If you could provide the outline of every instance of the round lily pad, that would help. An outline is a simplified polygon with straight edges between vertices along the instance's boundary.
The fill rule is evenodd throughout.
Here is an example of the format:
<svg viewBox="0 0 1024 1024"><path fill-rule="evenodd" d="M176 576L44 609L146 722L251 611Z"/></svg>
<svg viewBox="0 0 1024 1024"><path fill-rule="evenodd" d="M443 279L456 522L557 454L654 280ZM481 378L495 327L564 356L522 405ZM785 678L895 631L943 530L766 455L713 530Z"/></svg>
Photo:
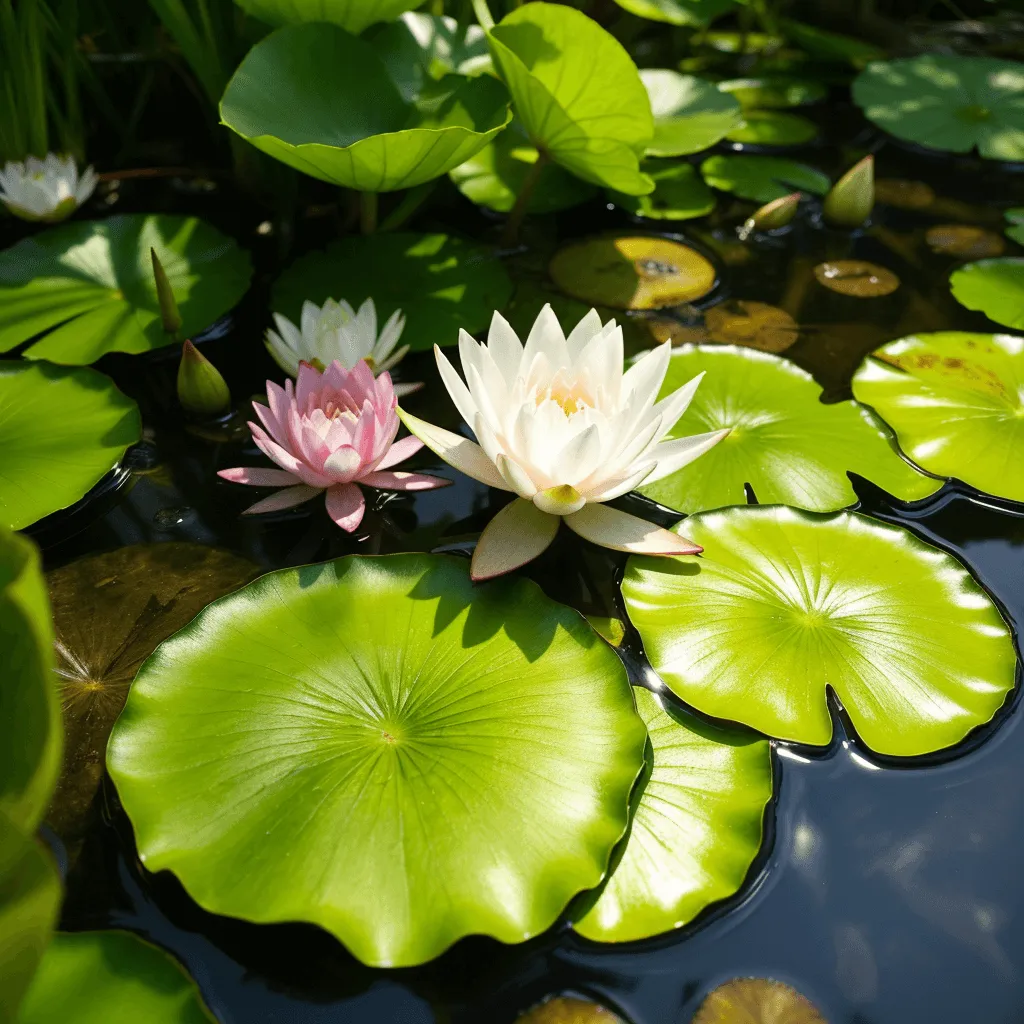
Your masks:
<svg viewBox="0 0 1024 1024"><path fill-rule="evenodd" d="M861 260L832 260L815 265L813 272L818 283L832 291L845 296L860 298L882 297L891 294L900 286L900 280L893 272L880 265Z"/></svg>
<svg viewBox="0 0 1024 1024"><path fill-rule="evenodd" d="M272 573L210 606L143 664L108 745L108 767L136 832L141 859L150 870L171 869L204 909L253 921L308 921L329 930L366 964L396 966L424 963L464 935L480 932L513 943L548 929L575 893L599 884L627 823L629 794L643 762L645 736L619 659L575 611L549 601L533 583L520 580L473 586L464 560L420 554L341 560Z"/></svg>
<svg viewBox="0 0 1024 1024"><path fill-rule="evenodd" d="M771 978L735 978L718 986L705 998L690 1024L827 1024L826 1019L809 1000L790 986Z"/></svg>
<svg viewBox="0 0 1024 1024"><path fill-rule="evenodd" d="M618 1016L599 1004L571 996L558 996L546 1000L518 1017L514 1024L624 1024Z"/></svg>
<svg viewBox="0 0 1024 1024"><path fill-rule="evenodd" d="M997 257L1001 255L1005 249L1005 243L1002 237L994 232L977 226L953 224L934 225L925 232L925 242L934 252L966 259L975 259Z"/></svg>
<svg viewBox="0 0 1024 1024"><path fill-rule="evenodd" d="M796 107L819 101L827 95L827 89L821 83L807 80L767 76L769 77L733 79L719 82L717 87L723 92L732 96L745 108L770 109L780 109Z"/></svg>
<svg viewBox="0 0 1024 1024"><path fill-rule="evenodd" d="M475 75L490 69L491 63L485 32L478 24L461 25L455 18L410 11L392 23L378 26L369 36L403 95L409 100L418 94L427 78L439 79L448 74Z"/></svg>
<svg viewBox="0 0 1024 1024"><path fill-rule="evenodd" d="M753 155L716 155L706 159L701 165L701 172L710 186L763 204L786 196L798 190L819 195L827 193L830 187L829 177L804 164L778 157Z"/></svg>
<svg viewBox="0 0 1024 1024"><path fill-rule="evenodd" d="M288 25L267 37L251 49L228 84L219 108L223 124L269 155L313 177L360 191L380 192L412 187L440 176L466 160L499 132L511 120L506 89L492 76L406 79L401 84L418 90L414 96L405 96L389 71L389 66L371 43L328 23Z"/></svg>
<svg viewBox="0 0 1024 1024"><path fill-rule="evenodd" d="M639 74L649 96L654 122L654 137L647 147L647 155L658 157L680 156L699 152L714 145L743 122L739 104L733 97L723 93L712 83L694 76L684 75L669 69L642 69Z"/></svg>
<svg viewBox="0 0 1024 1024"><path fill-rule="evenodd" d="M853 377L854 396L874 409L894 429L901 448L920 467L939 476L958 479L982 491L1016 501L1024 501L1024 403L1020 383L1024 378L1024 339L1010 335L942 332L909 336L887 344L865 359Z"/></svg>
<svg viewBox="0 0 1024 1024"><path fill-rule="evenodd" d="M647 236L594 238L572 243L556 252L549 266L552 279L567 294L586 303L601 304L617 309L656 309L694 301L711 291L717 280L715 268L702 254L687 246L669 239Z"/></svg>
<svg viewBox="0 0 1024 1024"><path fill-rule="evenodd" d="M57 933L47 950L21 1008L17 1024L54 1024L58 1021L81 1024L213 1024L215 1020L202 1003L197 986L178 964L165 953L133 934L121 931Z"/></svg>
<svg viewBox="0 0 1024 1024"><path fill-rule="evenodd" d="M871 63L853 83L853 98L871 121L896 137L936 150L966 152L976 147L983 158L1014 161L1024 160L1024 64L986 57L934 54L923 54L915 57Z"/></svg>
<svg viewBox="0 0 1024 1024"><path fill-rule="evenodd" d="M620 7L639 17L675 25L702 26L735 8L737 0L614 0Z"/></svg>
<svg viewBox="0 0 1024 1024"><path fill-rule="evenodd" d="M575 930L585 937L600 942L627 942L651 937L686 925L711 903L734 895L741 887L762 843L762 818L772 795L771 753L768 741L714 727L673 709L647 690L637 689L637 707L648 728L651 749L649 771L642 778L628 837L622 854L595 902L574 923Z"/></svg>
<svg viewBox="0 0 1024 1024"><path fill-rule="evenodd" d="M704 315L709 339L716 343L737 345L773 353L783 352L793 345L799 336L799 327L795 320L783 309L758 301L729 299L712 307Z"/></svg>
<svg viewBox="0 0 1024 1024"><path fill-rule="evenodd" d="M674 351L662 389L665 396L702 372L707 372L690 405L671 433L675 437L729 428L731 433L702 457L665 478L640 489L643 494L680 511L692 512L746 502L744 485L748 483L761 503L783 503L814 511L832 511L851 506L858 500L847 473L856 472L906 502L923 498L938 490L942 482L920 473L900 457L882 425L864 408L853 401L822 404L820 389L808 372L777 356L737 347L685 346Z"/></svg>
<svg viewBox="0 0 1024 1024"><path fill-rule="evenodd" d="M630 558L622 587L627 610L655 670L673 691L704 714L739 721L775 738L816 745L828 744L833 734L826 690L834 690L864 745L880 755L918 756L953 746L997 712L1015 683L1016 659L1012 637L992 600L957 560L904 530L851 512L821 515L783 506L764 505L704 512L685 520L686 536L704 548L702 555L665 560Z"/></svg>
<svg viewBox="0 0 1024 1024"><path fill-rule="evenodd" d="M385 233L364 237L349 236L331 244L325 251L310 252L295 262L277 281L272 292L272 308L297 322L305 300L321 304L329 298L344 298L355 306L372 296L381 322L399 308L408 320L403 337L415 351L457 344L460 327L472 333L488 327L494 309L502 309L512 295L512 283L494 251L444 234Z"/></svg>
<svg viewBox="0 0 1024 1024"><path fill-rule="evenodd" d="M741 124L730 130L725 137L732 142L750 145L773 146L786 146L801 145L815 138L818 133L817 126L810 120L799 115L773 110L751 110L744 113Z"/></svg>
<svg viewBox="0 0 1024 1024"><path fill-rule="evenodd" d="M968 309L981 312L991 320L1002 325L1020 329L1024 328L1024 258L982 259L957 269L950 277L950 284L954 298Z"/></svg>
<svg viewBox="0 0 1024 1024"><path fill-rule="evenodd" d="M900 209L917 211L929 208L936 201L936 194L931 186L923 182L904 179L876 178L874 183L876 202Z"/></svg>
<svg viewBox="0 0 1024 1024"><path fill-rule="evenodd" d="M329 22L337 25L356 35L376 22L389 21L419 5L418 0L236 0L240 7L248 13L273 26L305 22Z"/></svg>
<svg viewBox="0 0 1024 1024"><path fill-rule="evenodd" d="M702 216L712 211L715 205L715 196L692 165L683 162L647 161L641 166L655 184L655 190L648 195L636 197L610 192L609 197L622 208L636 215L650 219L671 220L683 220Z"/></svg>
<svg viewBox="0 0 1024 1024"><path fill-rule="evenodd" d="M1024 207L1018 207L1009 209L1004 211L1004 216L1008 225L1005 230L1005 233L1008 237L1019 245L1024 246Z"/></svg>
<svg viewBox="0 0 1024 1024"><path fill-rule="evenodd" d="M67 369L41 362L33 363L0 360L0 503L0 526L20 529L79 500L117 464L127 448L141 438L141 424L137 406L105 376L89 368Z"/></svg>
<svg viewBox="0 0 1024 1024"><path fill-rule="evenodd" d="M170 343L161 323L150 252L154 248L166 272L182 317L181 336L194 336L234 307L247 291L253 269L248 255L234 241L198 219L167 215L127 214L98 221L71 222L36 234L0 253L0 353L42 334L25 352L26 357L73 365L90 364L109 351L141 353Z"/></svg>

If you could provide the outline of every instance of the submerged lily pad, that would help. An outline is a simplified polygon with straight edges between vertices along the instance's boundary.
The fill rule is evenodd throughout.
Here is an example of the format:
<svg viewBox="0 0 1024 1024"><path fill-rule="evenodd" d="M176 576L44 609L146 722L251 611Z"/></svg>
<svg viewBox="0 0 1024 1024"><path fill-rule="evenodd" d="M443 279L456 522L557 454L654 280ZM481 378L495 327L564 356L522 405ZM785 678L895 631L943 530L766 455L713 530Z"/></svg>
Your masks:
<svg viewBox="0 0 1024 1024"><path fill-rule="evenodd" d="M419 88L414 98L405 97L374 45L331 24L309 23L282 28L253 47L232 77L220 105L222 123L262 151L315 178L362 191L382 192L411 187L438 177L472 156L510 121L507 90L490 74L472 78L452 74L438 81L425 76L421 81L403 80L402 85Z"/></svg>
<svg viewBox="0 0 1024 1024"><path fill-rule="evenodd" d="M337 25L356 35L376 22L389 21L421 4L417 0L236 0L240 7L248 13L273 26L305 22L329 22Z"/></svg>
<svg viewBox="0 0 1024 1024"><path fill-rule="evenodd" d="M682 220L703 216L715 208L715 196L693 166L685 162L647 161L641 166L655 184L655 190L648 195L635 197L614 193L608 195L617 205L635 215L651 219L672 220Z"/></svg>
<svg viewBox="0 0 1024 1024"><path fill-rule="evenodd" d="M799 337L800 329L795 320L783 309L758 301L730 299L715 305L705 312L705 321L709 339L715 343L736 345L773 353L781 352L791 347Z"/></svg>
<svg viewBox="0 0 1024 1024"><path fill-rule="evenodd" d="M923 54L916 57L874 62L861 72L853 85L853 98L872 122L899 138L934 149L964 153L976 147L982 157L997 160L1024 161L1024 64L986 57L937 54Z"/></svg>
<svg viewBox="0 0 1024 1024"><path fill-rule="evenodd" d="M958 561L903 529L850 512L822 515L771 505L704 512L685 520L686 536L703 547L703 555L672 559L630 558L622 587L627 610L655 670L678 696L707 715L741 722L777 739L817 745L828 744L833 732L826 696L827 687L835 691L865 746L883 755L914 756L948 748L995 715L1015 683L1016 659L1012 637L995 604Z"/></svg>
<svg viewBox="0 0 1024 1024"><path fill-rule="evenodd" d="M46 951L17 1019L19 1024L54 1024L59 1021L77 1024L212 1024L216 1020L204 1007L195 983L174 960L165 953L131 933L119 931L57 933Z"/></svg>
<svg viewBox="0 0 1024 1024"><path fill-rule="evenodd" d="M735 978L718 986L704 1000L690 1024L827 1024L826 1019L808 999L791 987L770 978Z"/></svg>
<svg viewBox="0 0 1024 1024"><path fill-rule="evenodd" d="M711 903L731 896L739 890L761 845L763 812L772 795L771 752L767 741L707 725L676 711L645 689L635 690L638 710L647 725L650 742L649 774L641 778L639 798L622 855L593 905L573 924L577 933L598 942L625 942L647 938L684 926Z"/></svg>
<svg viewBox="0 0 1024 1024"><path fill-rule="evenodd" d="M514 1024L623 1024L622 1020L609 1010L599 1004L571 996L559 996L546 1000L518 1017Z"/></svg>
<svg viewBox="0 0 1024 1024"><path fill-rule="evenodd" d="M894 430L904 453L922 468L941 477L956 478L986 493L1024 502L1024 401L1020 383L1024 378L1024 338L1009 335L941 332L910 336L888 343L867 358L853 376L853 390L857 399L873 407Z"/></svg>
<svg viewBox="0 0 1024 1024"><path fill-rule="evenodd" d="M742 123L729 131L726 137L731 142L753 145L772 146L787 146L800 145L814 139L818 133L817 127L812 121L799 115L771 110L766 111L750 110L743 115Z"/></svg>
<svg viewBox="0 0 1024 1024"><path fill-rule="evenodd" d="M141 859L150 870L172 869L204 909L255 921L308 921L329 930L366 964L395 966L422 963L470 932L518 943L550 927L573 894L598 884L628 820L629 792L642 765L645 738L620 661L575 611L549 601L534 584L520 580L473 586L464 559L402 554L379 558L353 558L272 573L205 609L185 630L163 644L141 669L108 746L108 767L136 832Z"/></svg>
<svg viewBox="0 0 1024 1024"><path fill-rule="evenodd" d="M966 259L976 259L1000 256L1006 248L1003 238L994 232L977 226L954 224L941 224L927 229L925 236L926 243L934 252Z"/></svg>
<svg viewBox="0 0 1024 1024"><path fill-rule="evenodd" d="M694 26L702 26L733 9L740 0L614 0L618 5L627 11L639 17L675 25Z"/></svg>
<svg viewBox="0 0 1024 1024"><path fill-rule="evenodd" d="M247 290L252 272L249 256L234 241L201 220L170 215L127 214L96 221L71 222L36 234L0 253L0 353L44 333L24 354L30 358L75 365L90 364L108 352L141 353L170 343L162 327L149 250L155 249L169 280L182 316L181 336L194 336L234 307Z"/></svg>
<svg viewBox="0 0 1024 1024"><path fill-rule="evenodd" d="M896 274L884 267L867 261L850 259L826 261L815 266L813 272L818 283L832 291L845 296L860 298L883 297L892 293L899 287L900 281Z"/></svg>
<svg viewBox="0 0 1024 1024"><path fill-rule="evenodd" d="M1014 328L1024 328L1024 258L982 259L957 269L950 277L950 284L954 298L968 309L981 312L994 322Z"/></svg>
<svg viewBox="0 0 1024 1024"><path fill-rule="evenodd" d="M778 157L751 155L717 155L708 158L701 165L701 172L710 186L762 204L787 196L797 190L823 196L830 188L829 178L819 171L804 164Z"/></svg>
<svg viewBox="0 0 1024 1024"><path fill-rule="evenodd" d="M20 529L79 500L117 464L127 448L141 438L141 424L137 406L105 376L89 368L67 369L41 362L33 363L0 360L0 521L0 526Z"/></svg>
<svg viewBox="0 0 1024 1024"><path fill-rule="evenodd" d="M408 322L403 337L415 351L457 344L460 327L472 333L486 328L495 309L502 309L512 295L512 283L494 251L447 235L388 232L366 237L347 237L331 244L325 251L311 252L297 260L274 284L272 308L297 322L305 299L321 304L329 298L344 298L356 306L373 296L380 322L400 308Z"/></svg>
<svg viewBox="0 0 1024 1024"><path fill-rule="evenodd" d="M647 155L658 157L680 156L699 152L714 145L743 122L739 104L733 97L723 93L712 83L694 76L684 75L669 69L642 69L640 76L649 96L654 122L654 135L647 147Z"/></svg>
<svg viewBox="0 0 1024 1024"><path fill-rule="evenodd" d="M832 511L848 507L858 500L847 473L854 472L906 501L921 499L937 491L942 482L920 473L901 458L882 427L865 408L852 401L823 405L820 389L809 373L783 359L746 348L687 346L674 351L662 389L664 396L702 372L706 373L687 411L670 432L675 437L729 428L731 433L702 457L660 481L640 488L642 494L671 507L687 513L746 502L744 485L748 483L761 503L783 503L813 511Z"/></svg>
<svg viewBox="0 0 1024 1024"><path fill-rule="evenodd" d="M770 109L780 109L796 107L819 101L826 96L827 90L822 84L814 81L781 77L766 76L768 77L735 79L719 82L718 87L721 91L732 96L745 108Z"/></svg>

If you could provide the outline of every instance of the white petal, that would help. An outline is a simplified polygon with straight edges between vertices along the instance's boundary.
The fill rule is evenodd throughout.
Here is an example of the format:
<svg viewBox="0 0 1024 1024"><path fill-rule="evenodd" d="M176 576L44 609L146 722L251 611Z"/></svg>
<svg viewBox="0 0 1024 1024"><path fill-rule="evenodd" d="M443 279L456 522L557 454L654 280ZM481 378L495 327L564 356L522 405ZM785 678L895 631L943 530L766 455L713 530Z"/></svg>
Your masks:
<svg viewBox="0 0 1024 1024"><path fill-rule="evenodd" d="M435 345L434 350L435 358L441 378L453 402L467 424L472 425L479 410L469 390L439 346Z"/></svg>
<svg viewBox="0 0 1024 1024"><path fill-rule="evenodd" d="M636 517L601 504L588 503L579 511L564 518L565 523L584 539L607 548L637 554L668 555L698 554L702 549L688 540Z"/></svg>
<svg viewBox="0 0 1024 1024"><path fill-rule="evenodd" d="M645 482L657 465L656 461L652 459L634 468L627 476L616 479L610 479L604 482L603 489L592 494L587 494L588 501L595 502L603 502L610 501L632 491Z"/></svg>
<svg viewBox="0 0 1024 1024"><path fill-rule="evenodd" d="M541 512L531 502L518 498L498 512L485 528L478 541L471 563L471 578L476 581L488 579L512 571L537 557L550 545L558 531L559 519Z"/></svg>
<svg viewBox="0 0 1024 1024"><path fill-rule="evenodd" d="M553 369L569 366L570 362L564 334L550 304L545 304L538 315L528 336L520 362L519 375L527 376L536 355L540 353L544 353Z"/></svg>
<svg viewBox="0 0 1024 1024"><path fill-rule="evenodd" d="M514 460L503 454L498 454L495 459L495 465L511 489L520 497L530 499L537 493L537 488L527 472Z"/></svg>
<svg viewBox="0 0 1024 1024"><path fill-rule="evenodd" d="M731 431L726 429L662 442L654 448L652 454L657 460L658 466L647 479L647 483L653 483L679 470L705 453L726 437Z"/></svg>
<svg viewBox="0 0 1024 1024"><path fill-rule="evenodd" d="M579 322L570 333L567 339L567 347L570 359L574 362L590 340L602 330L602 324L600 316L593 307Z"/></svg>
<svg viewBox="0 0 1024 1024"><path fill-rule="evenodd" d="M419 419L399 407L397 413L408 429L436 454L454 468L478 481L501 490L511 489L479 445L459 435Z"/></svg>
<svg viewBox="0 0 1024 1024"><path fill-rule="evenodd" d="M670 431L688 407L706 371L702 371L684 385L654 405L654 411L662 416L662 421L665 433Z"/></svg>
<svg viewBox="0 0 1024 1024"><path fill-rule="evenodd" d="M646 354L627 370L622 380L622 399L635 409L641 409L653 404L667 371L671 352L671 342L667 341Z"/></svg>
<svg viewBox="0 0 1024 1024"><path fill-rule="evenodd" d="M493 315L488 334L487 347L500 373L510 386L518 375L523 353L523 346L513 328L501 314L495 311Z"/></svg>

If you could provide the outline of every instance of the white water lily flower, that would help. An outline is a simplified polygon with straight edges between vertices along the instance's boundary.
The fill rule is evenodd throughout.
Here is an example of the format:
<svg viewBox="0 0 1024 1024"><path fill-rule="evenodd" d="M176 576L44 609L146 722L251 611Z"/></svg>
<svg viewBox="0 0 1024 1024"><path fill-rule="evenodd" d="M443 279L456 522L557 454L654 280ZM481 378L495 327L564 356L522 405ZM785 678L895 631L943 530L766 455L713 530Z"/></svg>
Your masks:
<svg viewBox="0 0 1024 1024"><path fill-rule="evenodd" d="M91 196L99 180L91 166L80 175L73 158L49 153L43 161L31 156L24 162L9 161L0 173L0 199L12 214L28 221L53 223L63 220L69 216Z"/></svg>
<svg viewBox="0 0 1024 1024"><path fill-rule="evenodd" d="M471 575L479 581L513 570L540 555L554 539L561 519L584 539L615 550L656 555L696 554L702 549L682 537L603 504L641 485L665 477L697 458L726 436L727 430L668 440L662 440L684 412L699 384L701 374L661 401L655 401L669 366L671 346L667 341L624 371L623 333L613 320L604 325L592 309L566 337L549 305L541 310L524 346L506 320L495 312L485 346L462 330L459 345L465 383L435 345L438 368L455 405L475 434L479 444L398 410L410 431L453 467L482 482L518 495L485 527L473 555Z"/></svg>
<svg viewBox="0 0 1024 1024"><path fill-rule="evenodd" d="M321 307L310 301L303 304L299 326L280 314L273 314L277 330L268 329L265 346L278 364L291 377L297 377L300 361L323 367L337 361L350 371L360 359L364 359L376 375L389 370L399 362L409 350L408 344L395 351L405 325L405 319L399 309L387 320L378 337L376 308L372 298L367 298L356 312L345 299L339 302L329 299ZM418 389L422 384L399 384L393 388L399 397Z"/></svg>

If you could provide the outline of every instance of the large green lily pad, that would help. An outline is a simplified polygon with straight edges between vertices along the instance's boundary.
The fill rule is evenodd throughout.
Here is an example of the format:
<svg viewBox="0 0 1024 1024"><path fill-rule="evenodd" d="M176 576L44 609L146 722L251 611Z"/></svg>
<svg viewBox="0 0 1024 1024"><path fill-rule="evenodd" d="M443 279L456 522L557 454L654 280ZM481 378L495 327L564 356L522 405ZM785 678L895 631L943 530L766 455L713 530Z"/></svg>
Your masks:
<svg viewBox="0 0 1024 1024"><path fill-rule="evenodd" d="M949 279L954 298L968 309L981 312L995 323L1024 330L1024 258L990 258L970 263L955 270Z"/></svg>
<svg viewBox="0 0 1024 1024"><path fill-rule="evenodd" d="M693 512L746 502L744 485L749 483L759 503L786 503L812 511L834 511L853 505L858 499L847 474L854 471L904 501L923 499L938 490L943 482L920 473L900 456L883 426L862 406L853 401L822 404L821 391L810 374L786 360L741 346L682 346L673 353L661 393L666 395L702 372L706 374L685 414L671 431L672 437L730 428L728 436L698 460L640 491L649 497L679 511Z"/></svg>
<svg viewBox="0 0 1024 1024"><path fill-rule="evenodd" d="M816 745L828 744L833 732L826 696L828 687L836 693L864 745L883 755L914 756L948 748L995 715L1015 683L1016 659L1012 637L993 602L955 557L930 546L904 529L848 512L821 516L780 505L706 511L685 520L686 536L704 547L703 555L666 560L630 558L621 591L654 669L674 692L704 714L741 722L775 738Z"/></svg>
<svg viewBox="0 0 1024 1024"><path fill-rule="evenodd" d="M702 26L733 9L740 0L614 0L618 5L627 11L639 17L675 25L694 26Z"/></svg>
<svg viewBox="0 0 1024 1024"><path fill-rule="evenodd" d="M705 215L713 210L716 202L714 194L692 165L684 162L646 161L642 166L656 186L651 194L637 197L609 192L609 197L622 208L636 215L651 219L674 220L689 219Z"/></svg>
<svg viewBox="0 0 1024 1024"><path fill-rule="evenodd" d="M1024 64L986 57L934 54L923 54L916 57L872 62L853 83L853 98L872 122L899 138L937 150L965 152L976 147L982 157L998 160L1024 161Z"/></svg>
<svg viewBox="0 0 1024 1024"><path fill-rule="evenodd" d="M119 391L109 378L89 368L67 369L48 364L0 360L0 512L0 525L18 530L79 500L117 464L127 448L141 437L141 422L136 404Z"/></svg>
<svg viewBox="0 0 1024 1024"><path fill-rule="evenodd" d="M433 958L464 934L485 933L506 942L520 942L550 927L573 895L602 881L612 849L627 827L629 792L642 765L645 736L620 661L575 611L553 603L527 580L472 586L464 560L418 554L356 558L272 573L212 605L143 664L108 746L108 767L135 828L141 858L150 870L174 870L193 898L208 910L254 921L309 921L334 933L361 961L380 966L411 965Z"/></svg>
<svg viewBox="0 0 1024 1024"><path fill-rule="evenodd" d="M248 13L273 26L278 26L306 22L327 22L337 25L351 33L358 34L374 23L392 20L420 5L416 0L236 0L239 6Z"/></svg>
<svg viewBox="0 0 1024 1024"><path fill-rule="evenodd" d="M807 118L784 111L772 110L761 111L751 110L744 113L742 123L728 132L727 137L729 141L748 145L771 146L788 146L801 145L813 139L818 133L817 126Z"/></svg>
<svg viewBox="0 0 1024 1024"><path fill-rule="evenodd" d="M652 182L639 170L639 158L652 138L653 124L649 100L634 63L620 43L593 20L573 8L559 4L531 2L509 13L488 35L495 67L512 92L516 114L536 147L583 180L634 195L651 192Z"/></svg>
<svg viewBox="0 0 1024 1024"><path fill-rule="evenodd" d="M913 335L889 343L868 356L853 376L853 390L857 399L873 407L894 430L903 452L922 468L941 477L956 478L986 493L1024 502L1024 337L953 332Z"/></svg>
<svg viewBox="0 0 1024 1024"><path fill-rule="evenodd" d="M308 23L282 28L253 47L230 80L220 106L222 123L267 154L309 175L334 184L364 191L379 192L412 187L444 174L479 150L510 121L507 91L493 76L404 79L401 85L418 90L413 98L406 98L373 44L330 24Z"/></svg>
<svg viewBox="0 0 1024 1024"><path fill-rule="evenodd" d="M68 223L31 236L0 253L0 353L40 335L44 336L25 351L26 357L73 365L90 364L109 351L139 353L170 344L161 324L150 253L155 249L168 277L182 316L182 337L194 336L235 306L247 290L252 272L249 256L234 241L199 219L168 215L127 214L100 220Z"/></svg>
<svg viewBox="0 0 1024 1024"><path fill-rule="evenodd" d="M195 982L165 953L133 934L121 931L61 933L54 936L21 1008L17 1024L54 1024L58 1021L77 1024L212 1024L215 1019L204 1007Z"/></svg>
<svg viewBox="0 0 1024 1024"><path fill-rule="evenodd" d="M703 161L700 170L708 184L723 191L761 203L766 203L798 191L824 196L830 188L830 179L821 172L805 164L779 157L751 155L715 155Z"/></svg>
<svg viewBox="0 0 1024 1024"><path fill-rule="evenodd" d="M743 123L739 103L731 96L721 91L712 83L694 76L684 75L669 69L642 69L640 76L649 96L654 122L654 135L647 147L647 155L661 157L680 156L699 152L714 145Z"/></svg>
<svg viewBox="0 0 1024 1024"><path fill-rule="evenodd" d="M765 76L767 77L734 79L718 82L718 88L725 93L732 96L746 109L766 109L770 110L790 108L817 102L826 96L828 90L818 81L790 78L782 76Z"/></svg>
<svg viewBox="0 0 1024 1024"><path fill-rule="evenodd" d="M693 920L706 906L738 892L761 845L763 814L772 794L771 754L768 741L704 724L692 716L685 716L645 689L635 690L638 710L647 725L650 740L649 773L642 777L636 808L622 855L593 905L573 924L577 933L599 942L636 941L678 928Z"/></svg>
<svg viewBox="0 0 1024 1024"><path fill-rule="evenodd" d="M494 310L503 308L510 298L514 287L495 251L443 234L418 234L394 232L365 237L347 237L331 244L326 250L307 253L286 270L277 281L272 292L272 308L297 322L305 299L321 305L327 298L344 299L357 306L368 297L374 298L380 323L400 307L408 321L402 338L415 350L429 350L434 345L457 345L460 327L472 333L488 327Z"/></svg>

